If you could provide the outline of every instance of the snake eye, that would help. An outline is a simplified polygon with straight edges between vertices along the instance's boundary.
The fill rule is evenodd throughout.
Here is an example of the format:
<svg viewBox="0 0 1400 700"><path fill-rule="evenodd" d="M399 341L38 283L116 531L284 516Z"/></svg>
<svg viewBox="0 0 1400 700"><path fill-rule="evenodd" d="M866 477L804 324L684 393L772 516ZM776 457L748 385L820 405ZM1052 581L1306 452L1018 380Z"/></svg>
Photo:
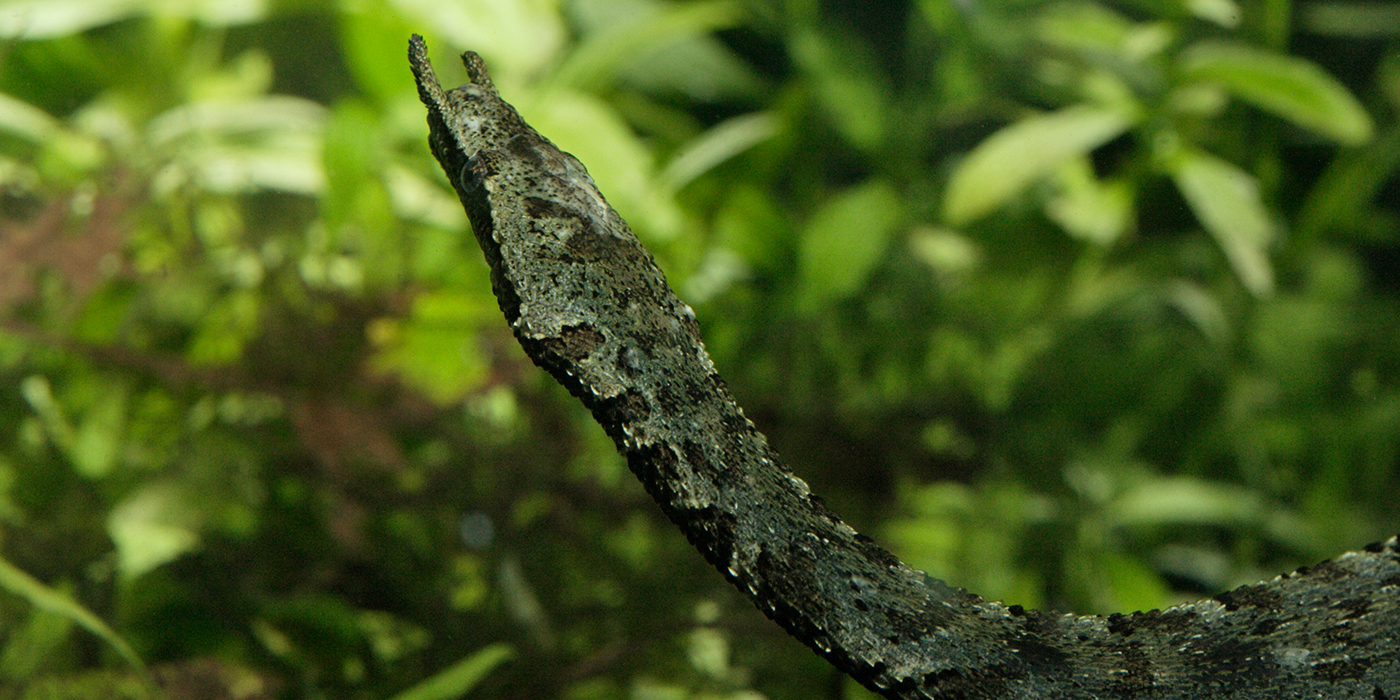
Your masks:
<svg viewBox="0 0 1400 700"><path fill-rule="evenodd" d="M477 157L468 157L465 162L459 174L459 184L463 192L471 192L481 185L482 180L476 168L477 161Z"/></svg>

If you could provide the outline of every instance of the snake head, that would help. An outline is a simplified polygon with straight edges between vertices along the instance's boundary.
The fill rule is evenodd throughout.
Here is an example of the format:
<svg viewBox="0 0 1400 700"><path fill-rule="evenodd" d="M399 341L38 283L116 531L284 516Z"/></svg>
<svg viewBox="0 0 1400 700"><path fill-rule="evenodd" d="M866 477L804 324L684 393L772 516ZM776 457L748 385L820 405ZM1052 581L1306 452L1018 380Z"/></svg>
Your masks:
<svg viewBox="0 0 1400 700"><path fill-rule="evenodd" d="M431 135L430 142L434 154L450 177L456 176L455 186L470 191L479 181L472 170L479 153L504 150L519 134L532 132L513 107L501 99L480 56L471 50L461 55L470 81L447 92L443 89L427 56L427 49L422 37L415 34L410 39L409 58L421 100L427 108Z"/></svg>
<svg viewBox="0 0 1400 700"><path fill-rule="evenodd" d="M500 97L479 54L468 51L461 56L470 81L449 91L443 91L428 58L422 37L416 34L410 39L409 58L422 102L427 106L431 149L460 196L478 231L490 225L484 219L491 213L481 208L483 181L505 169L505 178L517 181L513 186L497 185L493 197L499 210L511 196L532 202L537 213L544 203L560 206L594 232L625 231L627 225L611 210L582 164L572 155L565 153L529 126L512 106Z"/></svg>

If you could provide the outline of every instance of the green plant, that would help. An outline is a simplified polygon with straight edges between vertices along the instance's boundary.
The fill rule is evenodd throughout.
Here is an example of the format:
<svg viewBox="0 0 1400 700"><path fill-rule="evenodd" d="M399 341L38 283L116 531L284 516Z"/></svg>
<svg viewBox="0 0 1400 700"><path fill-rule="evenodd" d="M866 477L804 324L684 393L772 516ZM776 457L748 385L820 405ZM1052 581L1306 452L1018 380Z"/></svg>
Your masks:
<svg viewBox="0 0 1400 700"><path fill-rule="evenodd" d="M1357 4L1102 2L725 3L598 2L90 3L26 0L0 7L0 420L0 550L9 575L0 602L0 699L37 689L140 683L123 642L163 689L195 676L277 697L483 696L638 697L834 695L832 675L724 589L647 502L604 436L512 348L457 201L435 170L403 52L410 31L431 32L430 45L482 52L503 92L548 136L579 156L697 311L714 357L749 412L836 509L938 576L1020 602L1089 611L1150 606L1280 572L1393 532L1400 389L1396 291L1388 266L1398 226L1391 193L1400 153L1394 39Z"/></svg>

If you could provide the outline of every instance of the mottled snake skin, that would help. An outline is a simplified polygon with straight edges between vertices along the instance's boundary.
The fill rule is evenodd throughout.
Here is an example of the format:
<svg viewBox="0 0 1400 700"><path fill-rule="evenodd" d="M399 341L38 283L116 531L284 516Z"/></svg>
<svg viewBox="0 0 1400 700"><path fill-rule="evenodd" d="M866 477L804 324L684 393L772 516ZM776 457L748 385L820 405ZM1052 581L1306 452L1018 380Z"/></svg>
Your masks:
<svg viewBox="0 0 1400 700"><path fill-rule="evenodd" d="M847 525L788 470L734 401L702 345L693 311L674 294L650 254L599 192L582 164L534 131L500 98L477 54L462 55L471 82L448 92L441 89L420 36L413 36L408 54L428 116L431 148L461 199L492 272L492 285L502 310L527 354L590 408L661 508L719 572L797 639L874 691L891 698L1211 698L1400 700L1400 549L1395 538L1294 573L1172 609L1103 617L1043 613L992 602L925 576Z"/></svg>

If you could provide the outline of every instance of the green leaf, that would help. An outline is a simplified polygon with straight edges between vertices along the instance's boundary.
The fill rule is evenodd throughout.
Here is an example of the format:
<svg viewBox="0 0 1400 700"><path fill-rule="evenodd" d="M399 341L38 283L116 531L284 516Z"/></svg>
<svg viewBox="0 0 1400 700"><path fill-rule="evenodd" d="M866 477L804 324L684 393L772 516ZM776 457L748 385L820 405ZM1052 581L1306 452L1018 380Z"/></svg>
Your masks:
<svg viewBox="0 0 1400 700"><path fill-rule="evenodd" d="M377 372L397 375L432 399L444 405L460 400L468 391L479 386L489 369L487 359L478 347L477 327L493 315L494 310L475 296L445 293L423 293L414 299L411 316L408 320L381 319L372 323L367 332L372 342L381 348L371 359L371 365Z"/></svg>
<svg viewBox="0 0 1400 700"><path fill-rule="evenodd" d="M1269 213L1261 202L1256 181L1252 176L1232 164L1195 149L1183 148L1169 165L1174 182L1197 217L1223 250L1236 274L1247 289L1257 296L1266 296L1273 291L1273 272L1267 250L1274 238L1274 229Z"/></svg>
<svg viewBox="0 0 1400 700"><path fill-rule="evenodd" d="M1024 119L997 132L977 146L957 167L949 183L944 206L945 217L950 225L962 225L988 213L1059 168L1069 159L1087 154L1126 131L1133 120L1120 112L1082 105Z"/></svg>
<svg viewBox="0 0 1400 700"><path fill-rule="evenodd" d="M20 382L21 393L34 411L41 419L48 436L69 460L78 473L88 478L99 479L107 476L116 464L127 417L127 389L121 385L103 386L104 390L89 401L77 427L70 421L47 379L40 375L33 375Z"/></svg>
<svg viewBox="0 0 1400 700"><path fill-rule="evenodd" d="M327 113L325 107L307 99L282 95L275 95L235 101L207 101L184 104L162 113L151 119L147 127L147 137L153 147L175 150L188 147L185 142L218 140L242 143L259 137L268 138L281 134L313 134L319 137Z"/></svg>
<svg viewBox="0 0 1400 700"><path fill-rule="evenodd" d="M810 77L811 86L841 135L854 146L867 152L875 151L884 141L886 126L884 119L889 112L890 92L885 74L881 71L872 50L853 36L838 33L828 28L820 33L814 30L798 31L791 40L790 47L794 58Z"/></svg>
<svg viewBox="0 0 1400 700"><path fill-rule="evenodd" d="M74 622L109 644L125 662L144 675L146 671L145 665L130 645L96 615L75 601L67 594L45 585L0 556L0 587L27 601L37 609L64 617Z"/></svg>
<svg viewBox="0 0 1400 700"><path fill-rule="evenodd" d="M1238 25L1243 13L1237 3L1232 0L1184 0L1184 5L1191 14L1226 28L1233 28Z"/></svg>
<svg viewBox="0 0 1400 700"><path fill-rule="evenodd" d="M362 89L384 105L392 104L397 96L412 92L411 82L403 80L402 69L384 58L402 52L407 37L414 30L392 6L382 0L359 0L355 2L345 2L339 15L341 22L341 46L350 71Z"/></svg>
<svg viewBox="0 0 1400 700"><path fill-rule="evenodd" d="M190 362L202 365L219 365L234 362L242 355L245 345L256 334L261 313L261 297L251 290L238 290L224 296L207 309L187 347L186 356Z"/></svg>
<svg viewBox="0 0 1400 700"><path fill-rule="evenodd" d="M42 154L36 159L42 174L67 179L77 176L81 177L101 166L107 157L104 144L91 135L65 128L60 122L42 110L28 103L0 93L0 134L9 134L42 147ZM5 179L14 175L0 175Z"/></svg>
<svg viewBox="0 0 1400 700"><path fill-rule="evenodd" d="M1218 83L1242 100L1347 145L1360 145L1372 139L1373 125L1370 116L1348 90L1314 63L1301 59L1237 45L1220 43L1201 43L1183 53L1179 66L1181 77L1186 80Z"/></svg>
<svg viewBox="0 0 1400 700"><path fill-rule="evenodd" d="M1308 3L1298 7L1299 23L1308 33L1353 39L1390 38L1400 36L1400 4L1375 2L1334 0L1326 2Z"/></svg>
<svg viewBox="0 0 1400 700"><path fill-rule="evenodd" d="M467 229L469 223L453 190L425 176L424 171L409 168L400 163L389 163L383 172L383 183L388 192L396 214L403 219L425 223L441 231L462 231Z"/></svg>
<svg viewBox="0 0 1400 700"><path fill-rule="evenodd" d="M433 31L428 37L429 47L447 43L459 48L470 48L485 57L495 83L500 86L518 82L518 77L536 74L554 61L569 36L557 0L458 0L451 2L436 0L391 0L410 23ZM442 63L461 65L453 55L451 60ZM402 53L404 37L395 53ZM447 40L439 43L434 36Z"/></svg>
<svg viewBox="0 0 1400 700"><path fill-rule="evenodd" d="M163 175L163 180L192 179L200 186L218 192L247 192L268 189L307 194L317 194L324 186L324 173L321 161L322 131L327 112L324 107L309 100L285 96L270 96L253 99L232 101L209 101L186 104L158 115L148 123L147 134L152 147L163 155L174 156L171 171Z"/></svg>
<svg viewBox="0 0 1400 700"><path fill-rule="evenodd" d="M611 76L642 92L655 96L681 95L700 102L748 101L760 96L764 80L714 34L713 28L702 27L700 32L681 32L669 38L663 32L640 38L651 45L639 47L611 71ZM644 23L667 22L660 16L691 12L696 5L677 4L669 0L572 0L568 4L568 14L579 35L591 41L597 35L639 31ZM726 27L733 27L745 18L741 17L726 17ZM701 20L712 25L713 21Z"/></svg>
<svg viewBox="0 0 1400 700"><path fill-rule="evenodd" d="M730 664L731 651L727 634L713 627L694 627L688 635L687 654L693 667L702 674L722 682L733 676L733 670Z"/></svg>
<svg viewBox="0 0 1400 700"><path fill-rule="evenodd" d="M1213 343L1222 344L1228 342L1231 338L1233 330L1220 298L1203 286L1183 279L1172 283L1164 292L1166 301L1183 315L1202 335Z"/></svg>
<svg viewBox="0 0 1400 700"><path fill-rule="evenodd" d="M849 295L862 285L886 248L890 237L905 220L906 211L899 194L892 185L883 180L874 180L840 193L813 215L802 234L799 253L800 287L798 303L800 308L809 312L831 300Z"/></svg>
<svg viewBox="0 0 1400 700"><path fill-rule="evenodd" d="M551 79L552 86L591 89L605 83L607 78L619 72L624 63L641 52L681 38L699 36L738 25L743 16L740 6L728 0L679 4L662 11L652 12L635 21L624 24L613 30L596 32L573 51Z"/></svg>
<svg viewBox="0 0 1400 700"><path fill-rule="evenodd" d="M770 113L760 112L732 118L713 127L683 148L667 166L661 175L661 180L669 189L679 189L725 161L774 136L779 130L778 120Z"/></svg>
<svg viewBox="0 0 1400 700"><path fill-rule="evenodd" d="M89 29L113 23L132 16L154 15L166 20L179 18L192 20L210 27L226 26L256 22L265 15L269 2L230 2L226 0L166 0L162 1L140 0L7 0L0 8L0 38L16 38L35 40L74 35Z"/></svg>
<svg viewBox="0 0 1400 700"><path fill-rule="evenodd" d="M90 28L105 25L138 13L141 4L132 0L110 0L103 2L91 0L19 0L6 3L0 13L0 38L21 38L31 40L44 39L75 34Z"/></svg>
<svg viewBox="0 0 1400 700"><path fill-rule="evenodd" d="M24 623L7 625L7 638L0 653L0 681L23 681L33 678L45 664L46 660L61 652L62 647L69 639L74 626L73 620L65 616L35 607L30 612Z"/></svg>
<svg viewBox="0 0 1400 700"><path fill-rule="evenodd" d="M137 289L134 285L118 284L107 284L99 288L88 298L74 327L74 335L82 341L95 345L111 344L116 342L130 321L133 306L136 302Z"/></svg>
<svg viewBox="0 0 1400 700"><path fill-rule="evenodd" d="M935 482L928 485L900 489L901 509L910 515L893 519L882 527L883 536L908 564L939 578L953 578L958 573L965 543L963 524L970 514L977 510L979 493L967 485L954 482Z"/></svg>
<svg viewBox="0 0 1400 700"><path fill-rule="evenodd" d="M976 270L982 264L983 254L979 246L960 232L948 229L932 227L919 227L912 234L909 241L910 251L913 255L941 275L949 277L966 275Z"/></svg>
<svg viewBox="0 0 1400 700"><path fill-rule="evenodd" d="M1070 159L1055 175L1056 192L1045 202L1046 215L1077 239L1106 247L1120 238L1133 223L1133 190L1127 182L1120 180L1101 182L1094 175L1092 164L1086 156Z"/></svg>
<svg viewBox="0 0 1400 700"><path fill-rule="evenodd" d="M324 214L332 248L370 249L383 232L391 230L395 222L381 172L385 158L380 121L374 111L358 100L344 100L335 106L325 124L323 158L326 186L323 192ZM348 227L358 234L354 241L345 241L340 238Z"/></svg>
<svg viewBox="0 0 1400 700"><path fill-rule="evenodd" d="M1171 600L1171 591L1156 571L1137 559L1110 551L1102 554L1101 563L1107 591L1111 598L1111 604L1105 607L1114 611L1134 611L1162 608Z"/></svg>
<svg viewBox="0 0 1400 700"><path fill-rule="evenodd" d="M1350 150L1340 154L1330 163L1313 186L1299 210L1293 231L1299 239L1312 241L1322 234L1331 230L1352 233L1365 218L1372 202L1381 188L1391 180L1400 162L1400 125L1393 125L1367 148Z"/></svg>
<svg viewBox="0 0 1400 700"><path fill-rule="evenodd" d="M58 121L41 109L19 99L0 93L0 131L21 137L35 144L41 144L54 134L62 129Z"/></svg>
<svg viewBox="0 0 1400 700"><path fill-rule="evenodd" d="M123 580L129 581L200 547L199 525L203 517L198 505L179 483L171 481L155 481L141 487L114 506L107 519L107 530L117 550L117 567Z"/></svg>
<svg viewBox="0 0 1400 700"><path fill-rule="evenodd" d="M716 245L736 252L748 264L758 267L771 267L779 263L785 241L791 240L791 224L769 191L747 183L733 185L715 215L712 229Z"/></svg>
<svg viewBox="0 0 1400 700"><path fill-rule="evenodd" d="M87 478L98 479L108 476L118 461L127 422L127 409L128 389L120 384L114 384L107 387L107 391L96 397L74 432L69 455L77 471Z"/></svg>
<svg viewBox="0 0 1400 700"><path fill-rule="evenodd" d="M16 467L5 454L0 454L0 524L22 526L27 520L27 513L20 505L15 502L13 493L16 489L17 475Z"/></svg>
<svg viewBox="0 0 1400 700"><path fill-rule="evenodd" d="M1135 32L1141 29L1114 10L1092 3L1065 3L1051 6L1035 23L1035 33L1041 41L1054 47L1092 56L1131 54L1128 50Z"/></svg>
<svg viewBox="0 0 1400 700"><path fill-rule="evenodd" d="M1109 504L1109 514L1114 525L1121 526L1205 525L1220 526L1237 526L1258 523L1261 517L1261 504L1255 492L1236 486L1209 482L1187 477L1166 477L1140 481Z"/></svg>

